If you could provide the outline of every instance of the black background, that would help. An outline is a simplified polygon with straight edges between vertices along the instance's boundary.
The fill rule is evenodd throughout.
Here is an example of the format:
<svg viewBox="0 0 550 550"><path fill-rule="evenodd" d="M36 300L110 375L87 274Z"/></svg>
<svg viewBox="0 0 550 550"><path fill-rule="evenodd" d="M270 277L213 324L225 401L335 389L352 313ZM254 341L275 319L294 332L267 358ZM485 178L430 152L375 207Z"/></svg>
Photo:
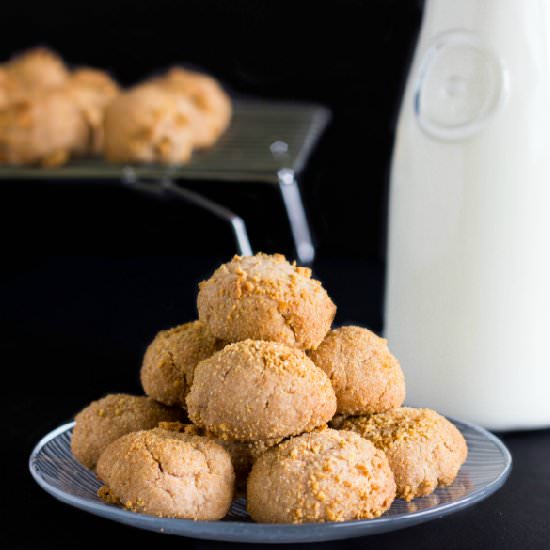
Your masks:
<svg viewBox="0 0 550 550"><path fill-rule="evenodd" d="M375 262L382 258L387 172L400 96L421 17L421 3L416 0L377 0L325 2L291 1L228 1L200 0L179 2L158 0L151 2L71 3L59 8L47 1L22 9L16 1L3 6L0 58L34 44L50 45L74 65L89 64L109 69L123 84L129 85L177 62L192 63L216 75L234 92L272 98L314 101L328 106L334 112L333 122L302 181L305 200L321 255L356 257ZM31 195L28 186L2 184L10 199L3 201L5 207L22 213L21 225L30 220L41 230L28 236L25 246L72 248L75 236L79 238L79 251L90 248L162 253L178 244L178 253L232 254L234 248L227 228L192 207L158 204L110 186L35 186ZM249 224L255 249L292 251L286 219L277 192L266 186L242 184L200 184L200 190L232 206Z"/></svg>
<svg viewBox="0 0 550 550"><path fill-rule="evenodd" d="M3 249L0 294L1 349L8 432L5 503L9 511L4 541L17 548L74 547L219 547L223 545L140 532L95 518L54 501L34 484L25 467L32 445L49 430L68 419L89 401L109 391L139 392L138 372L143 350L156 331L195 318L196 283L235 252L228 227L190 206L150 200L121 189L115 182L101 183L1 181L0 219ZM192 63L217 75L235 93L313 101L329 106L334 118L302 179L302 191L319 253L314 269L339 307L337 322L362 324L381 331L382 313L387 174L400 96L420 22L422 3L415 0L340 0L336 2L208 1L155 2L3 3L1 16L0 57L7 58L14 51L40 43L55 48L72 64L91 64L109 69L125 86L176 62ZM545 431L504 435L514 455L515 467L508 484L494 497L470 510L427 525L392 534L346 542L350 548L479 548L495 544L505 548L548 548L550 507L550 434ZM288 226L278 194L266 185L204 182L189 185L235 209L247 222L254 248L293 254Z"/></svg>

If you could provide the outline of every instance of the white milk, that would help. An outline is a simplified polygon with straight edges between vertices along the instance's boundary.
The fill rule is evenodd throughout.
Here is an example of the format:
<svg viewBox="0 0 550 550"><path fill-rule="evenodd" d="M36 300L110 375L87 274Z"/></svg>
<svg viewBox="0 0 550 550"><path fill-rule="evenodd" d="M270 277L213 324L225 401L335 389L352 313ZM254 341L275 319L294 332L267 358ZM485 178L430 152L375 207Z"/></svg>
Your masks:
<svg viewBox="0 0 550 550"><path fill-rule="evenodd" d="M400 115L392 165L385 335L402 364L407 380L407 403L414 406L428 406L465 420L478 422L492 429L532 428L550 425L550 0L428 0L421 32Z"/></svg>

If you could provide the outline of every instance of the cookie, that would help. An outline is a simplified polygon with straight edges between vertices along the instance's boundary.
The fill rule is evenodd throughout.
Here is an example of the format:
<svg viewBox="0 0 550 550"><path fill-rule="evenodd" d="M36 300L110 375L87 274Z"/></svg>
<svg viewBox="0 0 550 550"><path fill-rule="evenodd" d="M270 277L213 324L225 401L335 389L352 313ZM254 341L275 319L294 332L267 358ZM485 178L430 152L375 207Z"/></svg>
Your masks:
<svg viewBox="0 0 550 550"><path fill-rule="evenodd" d="M315 348L321 343L330 327L336 311L336 307L319 281L312 279L310 269L291 264L280 254L269 255L260 253L254 256L242 257L236 256L229 262L219 267L209 279L200 283L197 302L199 319L206 324L217 338L229 342L251 339L273 341L302 349Z"/></svg>
<svg viewBox="0 0 550 550"><path fill-rule="evenodd" d="M190 101L181 95L164 88L152 85L146 86L142 85L119 95L106 108L104 122L104 154L108 161L118 163L131 162L142 163L181 164L190 160L193 149L195 130L198 115L196 109Z"/></svg>
<svg viewBox="0 0 550 550"><path fill-rule="evenodd" d="M203 74L178 67L174 67L163 77L156 79L157 83L183 95L192 102L200 114L201 122L197 127L195 135L195 146L201 148L210 147L216 142L229 125L231 117L231 100L217 81L213 78Z"/></svg>
<svg viewBox="0 0 550 550"><path fill-rule="evenodd" d="M24 93L0 112L0 164L17 165L40 165L44 167L52 167L61 165L67 162L73 154L81 154L87 149L88 131L87 125L80 111L68 94L61 90Z"/></svg>
<svg viewBox="0 0 550 550"><path fill-rule="evenodd" d="M376 448L372 443L352 432L325 429L290 439L268 450L257 459L248 478L247 493L247 506L249 514L255 521L270 523L296 523L352 520L378 517L390 507L395 495L395 482L384 453Z"/></svg>
<svg viewBox="0 0 550 550"><path fill-rule="evenodd" d="M223 518L229 510L234 492L234 474L229 454L215 442L201 437L159 429L133 432L118 439L109 445L99 458L97 470L98 477L106 484L98 494L109 502L118 503L133 511L164 517L183 518L197 520L213 520Z"/></svg>
<svg viewBox="0 0 550 550"><path fill-rule="evenodd" d="M43 89L52 89L64 85L69 78L69 72L63 61L57 54L46 48L38 47L26 51L15 56L6 64L6 68L10 73L14 77L24 86L30 90Z"/></svg>
<svg viewBox="0 0 550 550"><path fill-rule="evenodd" d="M354 326L345 326L329 332L319 347L308 354L316 365L324 370L331 380L338 400L337 414L354 415L375 413L401 406L405 398L405 379L398 361L388 349L387 341L366 329Z"/></svg>
<svg viewBox="0 0 550 550"><path fill-rule="evenodd" d="M167 405L176 405L185 407L185 398L191 386L196 365L201 361L209 357L221 347L221 343L211 334L207 326L199 321L195 321L180 325L172 329L160 331L146 350L141 370L141 382L145 393L154 399Z"/></svg>
<svg viewBox="0 0 550 550"><path fill-rule="evenodd" d="M273 342L246 340L229 345L197 365L192 386L186 400L189 417L193 423L207 430L220 439L259 440L282 438L311 430L330 421L336 409L336 399L329 379L321 369L317 368L301 350Z"/></svg>
<svg viewBox="0 0 550 550"><path fill-rule="evenodd" d="M460 431L450 422L431 409L420 409L403 407L366 417L362 416L348 419L341 424L341 429L354 431L373 442L375 446L386 453L397 483L397 496L407 501L430 494L438 487L452 484L467 456L467 445Z"/></svg>
<svg viewBox="0 0 550 550"><path fill-rule="evenodd" d="M173 421L184 420L185 414L179 409L166 407L147 397L122 394L110 394L103 398L93 402L77 414L75 418L75 425L72 436L71 449L74 456L79 462L88 468L94 469L100 455L109 444L124 435L131 432L153 428L163 421Z"/></svg>

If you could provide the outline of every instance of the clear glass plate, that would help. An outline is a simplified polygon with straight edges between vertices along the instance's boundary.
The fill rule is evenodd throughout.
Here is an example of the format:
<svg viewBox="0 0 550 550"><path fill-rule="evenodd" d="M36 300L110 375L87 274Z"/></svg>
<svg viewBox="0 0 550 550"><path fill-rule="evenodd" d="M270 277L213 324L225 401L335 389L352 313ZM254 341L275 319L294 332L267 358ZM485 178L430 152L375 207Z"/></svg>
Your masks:
<svg viewBox="0 0 550 550"><path fill-rule="evenodd" d="M246 502L244 498L236 499L229 513L222 521L198 521L155 517L136 513L105 503L98 498L96 492L101 485L94 473L80 465L71 455L70 444L74 423L65 424L46 435L35 447L30 457L29 466L33 477L42 488L61 501L94 514L132 526L152 531L204 539L245 542L276 542L280 543L324 541L376 534L400 529L445 516L469 506L486 498L502 486L509 474L512 460L509 451L499 439L481 427L460 422L453 421L467 440L469 451L468 458L452 486L439 489L431 495L407 503L397 499L386 514L380 518L345 522L310 523L297 525L287 524L262 524L253 522L246 513Z"/></svg>

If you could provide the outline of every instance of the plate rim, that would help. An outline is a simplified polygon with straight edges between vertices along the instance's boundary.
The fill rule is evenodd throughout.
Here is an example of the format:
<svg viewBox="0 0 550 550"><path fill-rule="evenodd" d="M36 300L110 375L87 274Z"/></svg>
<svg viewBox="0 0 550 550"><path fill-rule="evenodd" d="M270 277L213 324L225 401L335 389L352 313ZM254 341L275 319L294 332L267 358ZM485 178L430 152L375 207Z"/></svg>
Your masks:
<svg viewBox="0 0 550 550"><path fill-rule="evenodd" d="M389 517L353 520L343 522L305 523L300 524L284 523L259 523L255 522L214 520L198 520L174 518L163 518L141 513L137 514L143 523L142 527L132 525L132 520L136 518L136 513L101 502L89 501L83 497L71 495L47 482L42 476L39 468L35 466L36 459L42 448L49 442L74 427L74 421L62 424L42 437L34 447L29 457L28 464L31 475L40 487L59 501L95 515L136 527L162 533L206 539L245 542L233 531L246 530L246 542L298 542L327 540L369 535L368 530L363 530L367 525L373 530L373 534L383 532L383 527L398 523L392 530L396 530L446 516L484 500L503 486L511 471L513 460L510 452L506 446L498 437L481 426L471 423L457 420L451 417L445 417L459 427L463 425L493 443L502 454L504 461L504 468L494 480L453 502L413 512L409 512ZM304 527L317 528L320 533L318 539L309 529L307 534L302 540L295 537L303 531ZM163 528L159 523L171 525L174 521L180 527L187 527L186 533L171 529ZM279 540L269 540L266 536L266 529L278 535ZM198 532L199 525L205 527L206 531ZM332 536L327 536L327 527L331 528ZM344 537L342 532L350 530L350 534ZM224 533L230 526L232 533Z"/></svg>

